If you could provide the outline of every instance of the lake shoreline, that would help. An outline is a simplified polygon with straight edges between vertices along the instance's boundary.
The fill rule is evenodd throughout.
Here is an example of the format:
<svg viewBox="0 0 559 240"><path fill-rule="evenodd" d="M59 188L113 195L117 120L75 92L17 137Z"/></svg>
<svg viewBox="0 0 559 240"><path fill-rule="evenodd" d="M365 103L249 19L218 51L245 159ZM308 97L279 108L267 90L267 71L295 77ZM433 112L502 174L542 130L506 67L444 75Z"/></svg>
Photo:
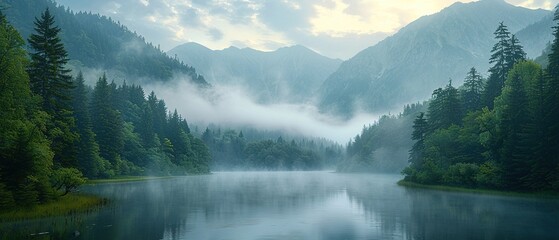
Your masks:
<svg viewBox="0 0 559 240"><path fill-rule="evenodd" d="M109 203L109 199L89 194L71 193L65 196L62 196L55 200L29 208L22 208L6 212L0 212L0 223L21 221L51 217L69 217L73 215L95 211Z"/></svg>
<svg viewBox="0 0 559 240"><path fill-rule="evenodd" d="M213 173L208 173L193 174L185 175L181 175L159 176L119 176L112 178L89 179L88 179L85 184L86 185L103 184L110 183L114 183L135 182L142 181L157 180L170 179L178 177L196 176L205 175L210 175Z"/></svg>
<svg viewBox="0 0 559 240"><path fill-rule="evenodd" d="M110 178L90 179L86 181L85 185L101 184L110 183L116 183L131 182L146 181L153 180L168 179L173 178L178 176L119 176L121 177Z"/></svg>
<svg viewBox="0 0 559 240"><path fill-rule="evenodd" d="M516 197L531 198L535 198L546 199L544 198L553 199L559 199L559 193L549 192L519 192L488 189L471 188L454 186L440 185L434 185L422 184L409 181L403 179L399 181L398 180L397 185L408 188L418 188L449 192L457 192L479 194L488 195L505 196Z"/></svg>

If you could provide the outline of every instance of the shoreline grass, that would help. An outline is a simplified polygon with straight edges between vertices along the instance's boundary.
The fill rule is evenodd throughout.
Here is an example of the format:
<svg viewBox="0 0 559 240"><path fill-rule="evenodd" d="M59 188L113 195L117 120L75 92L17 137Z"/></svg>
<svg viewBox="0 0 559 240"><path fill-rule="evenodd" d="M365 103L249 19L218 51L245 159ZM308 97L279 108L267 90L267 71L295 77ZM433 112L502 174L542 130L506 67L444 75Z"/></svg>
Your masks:
<svg viewBox="0 0 559 240"><path fill-rule="evenodd" d="M49 217L66 216L71 216L78 213L90 212L95 211L109 202L108 199L92 195L84 194L71 193L56 200L29 208L21 209L17 209L5 212L0 212L0 222L8 222L26 220Z"/></svg>
<svg viewBox="0 0 559 240"><path fill-rule="evenodd" d="M184 175L180 175L158 176L135 176L131 175L127 176L117 176L112 178L92 179L88 179L85 184L87 185L92 184L118 183L125 182L130 182L145 181L154 180L169 179L179 177L192 176L209 175L213 174L210 172L208 173L201 173Z"/></svg>
<svg viewBox="0 0 559 240"><path fill-rule="evenodd" d="M178 176L117 176L119 177L100 179L88 179L85 184L87 185L92 184L97 184L114 183L129 182L146 181L151 180L168 179L173 178Z"/></svg>
<svg viewBox="0 0 559 240"><path fill-rule="evenodd" d="M491 195L502 196L519 197L530 198L540 198L559 199L559 193L553 192L523 192L507 191L490 189L486 189L472 188L452 186L442 185L431 185L423 184L407 181L402 179L396 184L403 187L412 188L418 188L450 192L457 192L477 194Z"/></svg>

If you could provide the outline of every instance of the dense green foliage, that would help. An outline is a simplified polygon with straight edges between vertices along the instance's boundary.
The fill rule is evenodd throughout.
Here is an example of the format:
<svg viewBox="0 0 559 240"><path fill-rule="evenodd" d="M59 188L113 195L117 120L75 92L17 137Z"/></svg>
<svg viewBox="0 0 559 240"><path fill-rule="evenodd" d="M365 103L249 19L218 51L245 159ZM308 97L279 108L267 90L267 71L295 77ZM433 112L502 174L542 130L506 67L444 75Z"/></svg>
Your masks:
<svg viewBox="0 0 559 240"><path fill-rule="evenodd" d="M410 153L410 166L403 171L406 180L424 184L439 184L471 187L529 191L559 190L559 42L559 27L554 27L555 40L549 55L549 66L544 70L536 63L524 60L525 55L517 39L513 36L509 37L505 26L501 22L495 34L498 41L493 50L490 62L496 64L489 70L490 75L482 95L479 90L472 91L474 73L470 71L460 94L454 94L450 84L444 91L448 91L444 100L447 104L440 104L441 89L435 90L428 109L427 118L422 113L417 116L412 137L416 142ZM486 98L483 106L473 106L471 99L478 99L482 96ZM461 101L461 105L449 104ZM559 9L555 21L559 20ZM461 113L457 109L465 109ZM475 85L479 86L479 79Z"/></svg>
<svg viewBox="0 0 559 240"><path fill-rule="evenodd" d="M23 48L24 42L18 32L9 24L4 16L0 12L0 68L1 72L0 77L0 183L0 209L7 209L14 207L16 203L23 206L35 204L40 201L47 201L52 190L48 185L50 172L53 164L52 160L54 155L50 147L50 143L45 136L46 124L51 117L39 108L39 99L32 94L29 85L29 78L25 70L27 63L26 53Z"/></svg>
<svg viewBox="0 0 559 240"><path fill-rule="evenodd" d="M31 89L33 93L41 97L42 101L42 109L52 117L47 122L47 128L46 132L47 136L51 141L51 147L54 152L54 164L58 166L67 167L71 167L76 165L76 161L77 150L74 143L79 137L75 129L75 124L71 102L71 97L73 85L70 70L66 69L66 65L68 61L67 53L59 37L60 28L55 26L54 18L48 9L39 17L35 19L35 33L30 36L28 41L31 48L31 63L28 68Z"/></svg>
<svg viewBox="0 0 559 240"><path fill-rule="evenodd" d="M406 106L401 114L395 115L384 115L375 123L369 126L363 128L361 133L348 143L346 153L347 157L337 167L338 171L345 172L383 172L396 173L401 171L408 164L407 160L407 151L412 147L413 143L409 138L412 131L412 127L416 114L426 107L422 104L412 104Z"/></svg>
<svg viewBox="0 0 559 240"><path fill-rule="evenodd" d="M336 164L343 158L342 147L334 143L325 140L317 139L294 139L287 141L280 137L275 141L270 139L272 133L250 129L238 132L234 130L213 130L207 128L202 134L201 138L208 146L211 152L213 161L212 165L212 169L221 170L263 170L315 170L332 167Z"/></svg>
<svg viewBox="0 0 559 240"><path fill-rule="evenodd" d="M157 98L152 91L147 100L141 87L108 83L104 74L93 88L84 85L84 78L80 72L74 79L66 68L68 60L66 50L59 37L61 29L56 26L55 18L47 8L35 21L35 32L29 39L31 61L26 57L25 42L4 15L0 13L0 108L0 185L0 209L8 211L17 207L28 207L56 199L73 191L85 182L84 175L89 178L150 174L163 175L209 173L210 152L202 141L192 136L186 122L177 112L168 113L164 101Z"/></svg>
<svg viewBox="0 0 559 240"><path fill-rule="evenodd" d="M24 36L28 36L34 32L33 18L40 15L41 11L48 7L53 15L57 17L57 23L61 30L60 38L66 49L74 67L80 68L105 69L112 72L119 72L118 76L140 80L144 78L151 80L170 80L174 74L183 74L190 77L193 81L202 85L207 84L203 77L197 74L194 68L186 65L164 53L159 47L145 41L143 37L131 31L124 26L110 18L96 14L81 12L75 13L70 10L56 4L54 0L2 0L6 8L5 12L8 18L20 32Z"/></svg>
<svg viewBox="0 0 559 240"><path fill-rule="evenodd" d="M123 84L119 86L114 83L108 83L104 74L97 82L94 88L90 90L88 110L91 117L91 128L94 135L94 140L99 146L90 145L90 154L95 161L82 165L84 172L90 177L110 177L118 175L161 175L199 173L209 173L210 154L206 146L191 134L187 122L176 112L168 112L164 101L158 98L153 92L146 98L143 90L140 86Z"/></svg>

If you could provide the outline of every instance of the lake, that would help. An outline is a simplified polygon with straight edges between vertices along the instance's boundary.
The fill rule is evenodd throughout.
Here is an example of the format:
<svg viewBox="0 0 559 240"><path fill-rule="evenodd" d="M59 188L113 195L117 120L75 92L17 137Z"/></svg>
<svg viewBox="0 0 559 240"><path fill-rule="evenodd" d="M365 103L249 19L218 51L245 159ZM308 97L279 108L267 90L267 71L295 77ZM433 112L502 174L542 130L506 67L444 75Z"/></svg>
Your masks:
<svg viewBox="0 0 559 240"><path fill-rule="evenodd" d="M559 235L559 199L540 199L448 192L400 187L396 184L401 175L359 174L342 174L327 172L219 172L209 175L183 177L137 182L105 184L83 186L80 191L100 195L111 199L111 204L96 212L68 217L53 218L6 224L1 225L2 239L13 239L16 233L27 238L98 239L221 239L262 240L285 239L458 239L557 239Z"/></svg>

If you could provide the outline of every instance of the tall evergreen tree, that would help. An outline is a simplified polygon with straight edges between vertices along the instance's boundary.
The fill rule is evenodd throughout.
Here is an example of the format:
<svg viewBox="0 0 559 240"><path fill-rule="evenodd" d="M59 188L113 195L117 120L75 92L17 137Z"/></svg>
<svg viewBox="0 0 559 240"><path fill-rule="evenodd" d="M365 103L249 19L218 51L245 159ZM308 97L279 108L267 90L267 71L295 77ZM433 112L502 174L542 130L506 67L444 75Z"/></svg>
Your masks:
<svg viewBox="0 0 559 240"><path fill-rule="evenodd" d="M39 103L32 93L29 86L29 78L25 70L27 62L26 54L23 48L24 41L14 27L8 23L4 15L0 11L0 210L12 208L16 205L30 205L49 200L52 190L50 186L48 177L52 171L52 164L53 154L49 147L49 143L43 133L48 115L44 112L39 110Z"/></svg>
<svg viewBox="0 0 559 240"><path fill-rule="evenodd" d="M559 25L559 7L556 7L555 15L554 18L555 24L553 33L555 38L551 46L551 52L549 55L549 64L545 72L546 82L545 107L547 113L544 121L546 126L545 149L549 150L547 157L550 165L553 166L546 178L547 180L551 182L555 189L559 189L559 103Z"/></svg>
<svg viewBox="0 0 559 240"><path fill-rule="evenodd" d="M515 67L520 74L522 74L528 99L527 125L520 131L521 135L521 149L526 153L524 157L530 171L528 175L523 177L523 187L531 189L544 189L551 185L547 176L553 171L554 167L548 160L549 153L545 146L546 125L545 120L546 111L545 106L545 85L542 67L532 61L527 61L519 64Z"/></svg>
<svg viewBox="0 0 559 240"><path fill-rule="evenodd" d="M174 156L171 160L176 164L180 166L185 166L187 161L192 161L194 157L194 153L192 151L190 139L189 137L181 125L182 120L178 113L176 109L173 113L169 115L166 137L170 140L173 146Z"/></svg>
<svg viewBox="0 0 559 240"><path fill-rule="evenodd" d="M82 74L80 71L78 75L75 79L74 82L75 87L73 93L73 103L74 115L76 122L77 132L79 133L80 137L77 143L79 151L77 156L78 158L78 169L83 172L86 177L97 177L102 169L102 161L99 155L99 147L95 139L95 135L93 132L91 119L89 111L88 91L84 83L84 79Z"/></svg>
<svg viewBox="0 0 559 240"><path fill-rule="evenodd" d="M489 69L490 75L488 79L484 94L484 99L485 105L492 109L494 104L493 102L496 97L500 95L503 86L507 76L507 74L510 69L508 63L507 64L508 53L510 50L510 33L502 21L494 33L497 43L493 47L491 51L491 55L489 63L494 65Z"/></svg>
<svg viewBox="0 0 559 240"><path fill-rule="evenodd" d="M458 90L452 86L452 81L449 81L449 84L443 89L439 88L433 92L433 96L429 105L428 110L428 120L430 132L432 132L438 129L447 128L453 124L460 125L462 117L462 113L460 101L458 97Z"/></svg>
<svg viewBox="0 0 559 240"><path fill-rule="evenodd" d="M123 135L123 123L120 114L113 106L111 102L111 92L110 87L104 74L97 82L92 95L91 108L92 124L95 137L100 148L100 156L113 164L120 158L120 153L123 147L124 142Z"/></svg>
<svg viewBox="0 0 559 240"><path fill-rule="evenodd" d="M484 82L483 78L477 71L473 66L468 73L465 79L464 85L464 89L462 92L462 96L464 108L465 112L473 111L481 109L483 107L482 96L483 91L484 87Z"/></svg>
<svg viewBox="0 0 559 240"><path fill-rule="evenodd" d="M498 161L502 166L504 174L503 179L506 187L513 188L518 188L523 185L522 180L528 173L530 169L526 161L528 152L527 151L526 143L523 139L529 120L528 98L525 87L526 76L523 72L522 66L518 66L512 69L506 82L501 96L498 97L495 102L495 111L497 119L499 119L497 126L500 133L499 137L501 138L502 146L499 152Z"/></svg>
<svg viewBox="0 0 559 240"><path fill-rule="evenodd" d="M416 141L412 147L410 151L409 161L415 169L421 169L423 161L425 139L428 131L428 124L422 111L416 118L413 123L413 127L412 140Z"/></svg>
<svg viewBox="0 0 559 240"><path fill-rule="evenodd" d="M514 34L512 34L510 40L508 47L506 50L506 69L511 70L514 66L516 64L522 61L526 60L526 54L523 49L523 48L518 39Z"/></svg>
<svg viewBox="0 0 559 240"><path fill-rule="evenodd" d="M69 69L65 66L68 61L67 53L59 37L60 29L55 24L54 18L48 8L42 13L40 18L35 18L35 33L30 36L29 43L30 47L33 51L31 54L31 63L28 69L30 80L31 90L36 94L42 97L42 105L44 110L52 117L47 126L47 135L52 142L51 146L55 154L55 163L63 167L73 167L77 166L76 156L77 150L74 142L78 139L79 135L75 131L75 123L72 115L71 98L73 85Z"/></svg>
<svg viewBox="0 0 559 240"><path fill-rule="evenodd" d="M147 101L144 100L145 103L142 104L142 117L140 122L139 131L143 143L146 148L150 148L157 145L156 140L156 135L154 126L155 108L157 101L157 99L153 91L148 97Z"/></svg>

